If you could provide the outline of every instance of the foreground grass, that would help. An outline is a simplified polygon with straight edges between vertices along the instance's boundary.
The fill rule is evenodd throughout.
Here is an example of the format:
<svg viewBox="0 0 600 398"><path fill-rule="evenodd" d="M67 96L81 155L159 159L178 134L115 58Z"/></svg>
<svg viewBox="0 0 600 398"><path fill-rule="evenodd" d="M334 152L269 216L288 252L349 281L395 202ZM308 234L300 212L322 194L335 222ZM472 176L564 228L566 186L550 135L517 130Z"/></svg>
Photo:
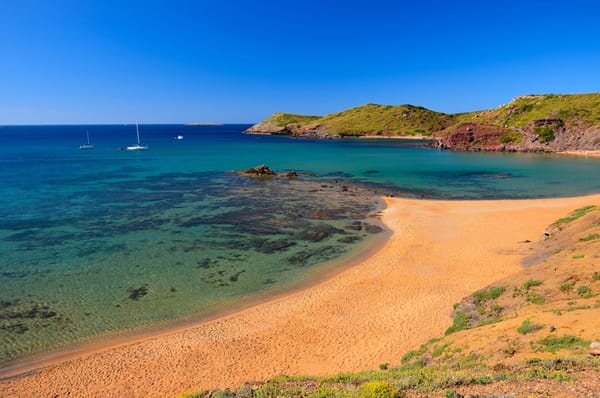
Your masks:
<svg viewBox="0 0 600 398"><path fill-rule="evenodd" d="M600 360L590 361L584 357L565 357L546 360L534 358L520 365L511 367L498 366L489 368L475 355L470 355L459 360L441 364L427 365L417 362L386 370L345 373L327 377L302 377L280 376L265 383L247 384L236 390L201 391L180 393L177 398L215 398L219 397L242 398L265 398L288 397L319 398L331 397L346 398L387 398L404 397L408 391L427 393L433 392L444 393L469 386L490 384L505 380L523 381L539 379L551 380L562 383L576 380L576 372L585 369L600 369Z"/></svg>

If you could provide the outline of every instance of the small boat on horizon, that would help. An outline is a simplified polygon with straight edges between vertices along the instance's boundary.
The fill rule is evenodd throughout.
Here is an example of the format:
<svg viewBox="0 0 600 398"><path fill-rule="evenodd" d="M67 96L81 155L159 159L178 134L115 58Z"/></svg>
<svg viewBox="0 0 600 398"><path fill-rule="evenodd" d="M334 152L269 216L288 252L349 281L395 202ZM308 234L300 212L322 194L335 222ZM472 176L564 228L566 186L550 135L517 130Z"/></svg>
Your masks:
<svg viewBox="0 0 600 398"><path fill-rule="evenodd" d="M177 140L182 140L184 138L183 135L178 135L174 138Z"/></svg>
<svg viewBox="0 0 600 398"><path fill-rule="evenodd" d="M136 130L137 140L137 144L125 147L129 151L143 150L147 150L149 146L145 145L141 145L140 140L139 131L138 122L136 119Z"/></svg>
<svg viewBox="0 0 600 398"><path fill-rule="evenodd" d="M94 145L90 144L89 133L89 132L90 131L86 130L87 143L85 144L80 145L79 148L80 150L87 149L93 149L94 147Z"/></svg>

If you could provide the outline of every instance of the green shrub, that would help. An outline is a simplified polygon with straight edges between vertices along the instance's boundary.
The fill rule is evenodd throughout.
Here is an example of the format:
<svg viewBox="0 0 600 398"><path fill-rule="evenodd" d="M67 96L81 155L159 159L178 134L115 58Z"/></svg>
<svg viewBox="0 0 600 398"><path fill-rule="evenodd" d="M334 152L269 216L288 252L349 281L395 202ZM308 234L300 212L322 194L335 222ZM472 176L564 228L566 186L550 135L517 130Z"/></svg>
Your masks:
<svg viewBox="0 0 600 398"><path fill-rule="evenodd" d="M560 290L563 292L567 292L571 290L574 286L576 282L575 280L570 280L560 285Z"/></svg>
<svg viewBox="0 0 600 398"><path fill-rule="evenodd" d="M379 369L382 370L387 370L389 368L389 364L387 363L383 363L379 365Z"/></svg>
<svg viewBox="0 0 600 398"><path fill-rule="evenodd" d="M470 315L466 313L461 311L457 311L454 316L453 325L446 330L445 335L448 335L455 332L469 328Z"/></svg>
<svg viewBox="0 0 600 398"><path fill-rule="evenodd" d="M592 274L592 281L596 281L600 280L600 271L597 271Z"/></svg>
<svg viewBox="0 0 600 398"><path fill-rule="evenodd" d="M585 255L583 254L576 254L578 255L573 255L572 258L575 259L580 259L585 257Z"/></svg>
<svg viewBox="0 0 600 398"><path fill-rule="evenodd" d="M528 293L526 298L526 302L527 301L533 304L540 305L544 304L545 302L545 298L543 295L536 293Z"/></svg>
<svg viewBox="0 0 600 398"><path fill-rule="evenodd" d="M583 298L591 297L591 289L587 286L583 285L578 287L577 292L580 296L585 297Z"/></svg>
<svg viewBox="0 0 600 398"><path fill-rule="evenodd" d="M254 392L254 397L259 398L276 398L280 396L281 395L281 391L278 385L269 383L261 386Z"/></svg>
<svg viewBox="0 0 600 398"><path fill-rule="evenodd" d="M535 127L534 129L534 133L537 134L541 143L545 143L551 141L555 138L553 128L549 126L541 126L539 127Z"/></svg>
<svg viewBox="0 0 600 398"><path fill-rule="evenodd" d="M531 323L530 319L525 319L522 323L517 329L518 333L525 335L526 334L535 332L540 330L544 327L542 325Z"/></svg>
<svg viewBox="0 0 600 398"><path fill-rule="evenodd" d="M400 398L404 395L389 383L384 381L371 381L363 384L359 387L358 392L358 398Z"/></svg>
<svg viewBox="0 0 600 398"><path fill-rule="evenodd" d="M495 299L502 295L505 292L506 288L505 286L499 286L495 287L491 287L490 289L483 289L476 292L472 294L473 297L476 303L479 303Z"/></svg>
<svg viewBox="0 0 600 398"><path fill-rule="evenodd" d="M205 397L208 393L208 391L184 391L179 393L174 397L177 398L201 398Z"/></svg>
<svg viewBox="0 0 600 398"><path fill-rule="evenodd" d="M434 347L434 348L432 351L432 357L437 357L441 355L450 344L451 343L447 343L439 346Z"/></svg>
<svg viewBox="0 0 600 398"><path fill-rule="evenodd" d="M455 398L463 395L459 395L456 391L457 390L451 389L446 389L444 392L444 396L447 398Z"/></svg>
<svg viewBox="0 0 600 398"><path fill-rule="evenodd" d="M537 341L543 347L543 351L554 352L563 349L570 349L578 347L586 347L589 343L576 336L572 335L564 335L560 337L551 335L541 339Z"/></svg>
<svg viewBox="0 0 600 398"><path fill-rule="evenodd" d="M523 136L519 133L514 131L509 131L511 132L508 132L504 135L500 137L500 142L503 143L518 143L522 141Z"/></svg>
<svg viewBox="0 0 600 398"><path fill-rule="evenodd" d="M329 386L321 386L313 393L308 396L311 398L334 398L351 397L350 393L343 392L338 390L333 387Z"/></svg>
<svg viewBox="0 0 600 398"><path fill-rule="evenodd" d="M586 236L579 239L580 242L586 242L600 238L600 234L596 233L591 233Z"/></svg>
<svg viewBox="0 0 600 398"><path fill-rule="evenodd" d="M523 288L527 291L532 287L538 286L542 284L542 282L538 280L530 279L523 283Z"/></svg>
<svg viewBox="0 0 600 398"><path fill-rule="evenodd" d="M473 381L476 384L480 384L484 385L485 384L489 384L493 381L491 377L486 375L482 375L474 378Z"/></svg>

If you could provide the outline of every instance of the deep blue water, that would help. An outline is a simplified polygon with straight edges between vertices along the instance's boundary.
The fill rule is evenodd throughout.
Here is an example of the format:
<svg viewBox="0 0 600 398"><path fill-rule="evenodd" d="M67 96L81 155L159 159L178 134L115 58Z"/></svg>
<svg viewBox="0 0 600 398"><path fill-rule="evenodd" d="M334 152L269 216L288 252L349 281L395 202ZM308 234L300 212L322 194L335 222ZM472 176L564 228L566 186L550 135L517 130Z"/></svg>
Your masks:
<svg viewBox="0 0 600 398"><path fill-rule="evenodd" d="M388 194L435 198L506 198L568 196L600 191L600 160L525 154L460 153L419 148L421 141L347 140L322 141L241 134L248 125L202 126L166 125L140 125L142 141L150 150L134 152L116 150L135 143L135 125L109 126L0 126L0 363L25 354L39 352L74 341L195 316L298 281L325 265L351 257L381 235L376 221L368 216L377 210L377 195ZM230 172L265 163L277 171L295 170L307 174L295 179L253 179ZM88 130L94 150L79 150Z"/></svg>

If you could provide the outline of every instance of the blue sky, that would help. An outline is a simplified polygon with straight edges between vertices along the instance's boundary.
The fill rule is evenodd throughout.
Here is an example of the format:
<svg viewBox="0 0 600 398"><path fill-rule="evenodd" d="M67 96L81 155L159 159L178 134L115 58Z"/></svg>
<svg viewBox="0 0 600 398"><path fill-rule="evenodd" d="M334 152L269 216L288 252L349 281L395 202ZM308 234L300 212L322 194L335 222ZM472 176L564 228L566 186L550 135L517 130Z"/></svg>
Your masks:
<svg viewBox="0 0 600 398"><path fill-rule="evenodd" d="M276 111L321 115L370 102L390 104L412 103L448 113L495 107L518 95L533 93L576 93L600 91L600 2L594 1L409 1L244 1L85 1L19 1L2 2L0 14L0 124L59 123L125 123L136 119L148 123L208 121L229 122L256 122Z"/></svg>

